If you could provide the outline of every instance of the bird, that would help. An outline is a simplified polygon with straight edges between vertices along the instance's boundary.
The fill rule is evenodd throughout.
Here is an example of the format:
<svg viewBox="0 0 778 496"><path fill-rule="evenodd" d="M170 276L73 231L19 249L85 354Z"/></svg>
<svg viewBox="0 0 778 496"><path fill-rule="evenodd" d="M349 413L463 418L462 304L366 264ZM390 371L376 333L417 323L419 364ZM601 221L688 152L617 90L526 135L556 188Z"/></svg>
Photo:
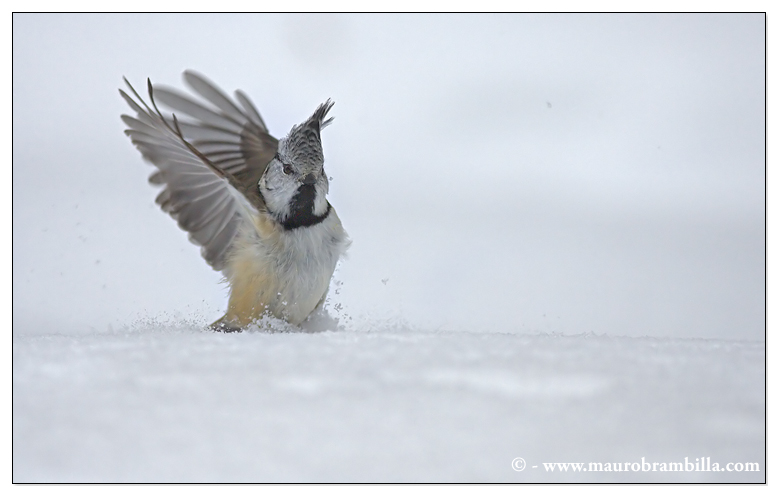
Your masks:
<svg viewBox="0 0 778 496"><path fill-rule="evenodd" d="M126 134L144 158L157 168L148 179L151 184L164 186L155 202L188 233L190 241L201 247L201 255L212 268L222 273L229 287L228 305L224 316L210 325L211 330L226 332L242 331L268 314L298 327L324 304L336 265L346 252L351 242L335 210L328 201L329 179L325 172L321 133L334 119L326 117L334 104L331 98L319 105L308 119L292 127L285 137L277 139L270 135L262 117L246 94L237 89L234 100L201 74L187 69L183 74L184 81L198 98L172 88L155 85L147 78L148 104L124 77L129 93L118 90L135 115L122 114Z"/></svg>

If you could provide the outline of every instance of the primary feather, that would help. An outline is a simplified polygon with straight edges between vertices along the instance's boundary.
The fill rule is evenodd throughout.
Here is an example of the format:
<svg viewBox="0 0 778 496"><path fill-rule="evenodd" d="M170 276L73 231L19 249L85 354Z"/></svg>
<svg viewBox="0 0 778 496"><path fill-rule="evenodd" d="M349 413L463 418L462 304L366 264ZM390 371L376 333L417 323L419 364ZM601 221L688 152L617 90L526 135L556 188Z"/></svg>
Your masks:
<svg viewBox="0 0 778 496"><path fill-rule="evenodd" d="M180 227L188 232L192 241L202 247L202 255L215 270L223 270L228 249L237 233L246 203L251 208L261 211L265 206L256 186L267 165L276 153L278 140L269 134L258 112L245 95L239 93L238 98L245 112L202 76L188 70L185 74L185 81L214 107L210 108L174 90L150 85L150 98L175 111L182 136L178 136L167 119L148 106L128 82L128 86L135 99L120 89L121 94L136 113L135 117L123 115L122 119L128 127L126 133L145 158L159 168L148 180L154 184L163 184L164 188L156 202L177 221ZM225 175L220 175L187 147L183 137Z"/></svg>

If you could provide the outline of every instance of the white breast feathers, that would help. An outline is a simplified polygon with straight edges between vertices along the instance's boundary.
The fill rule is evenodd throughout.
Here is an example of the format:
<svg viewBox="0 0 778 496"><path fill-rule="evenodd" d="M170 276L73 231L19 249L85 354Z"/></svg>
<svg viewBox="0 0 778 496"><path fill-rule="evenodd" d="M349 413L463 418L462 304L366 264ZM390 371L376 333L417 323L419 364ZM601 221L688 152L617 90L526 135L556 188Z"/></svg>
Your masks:
<svg viewBox="0 0 778 496"><path fill-rule="evenodd" d="M224 273L231 288L228 311L222 322L228 325L243 327L267 313L296 325L301 323L324 301L337 261L350 245L350 241L334 209L321 223L305 228L286 230L266 214L260 213L252 219L253 225L246 222L239 234L228 257Z"/></svg>

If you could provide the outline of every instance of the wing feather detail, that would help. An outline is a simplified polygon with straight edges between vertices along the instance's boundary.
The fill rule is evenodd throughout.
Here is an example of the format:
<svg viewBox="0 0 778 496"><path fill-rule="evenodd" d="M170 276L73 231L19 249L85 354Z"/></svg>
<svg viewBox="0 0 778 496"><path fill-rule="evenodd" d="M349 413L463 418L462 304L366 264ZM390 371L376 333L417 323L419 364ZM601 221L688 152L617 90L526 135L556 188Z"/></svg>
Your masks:
<svg viewBox="0 0 778 496"><path fill-rule="evenodd" d="M250 212L266 210L256 185L276 152L277 140L268 134L265 124L255 107L241 91L236 92L236 104L212 83L194 72L186 71L183 77L196 93L206 101L201 102L176 90L148 85L151 107L144 101L125 78L131 94L119 91L135 115L122 115L127 134L145 159L157 167L148 179L150 183L164 186L156 200L162 209L173 217L181 228L188 232L190 241L201 246L201 254L214 269L222 270L234 239ZM159 111L157 103L166 109L167 114Z"/></svg>

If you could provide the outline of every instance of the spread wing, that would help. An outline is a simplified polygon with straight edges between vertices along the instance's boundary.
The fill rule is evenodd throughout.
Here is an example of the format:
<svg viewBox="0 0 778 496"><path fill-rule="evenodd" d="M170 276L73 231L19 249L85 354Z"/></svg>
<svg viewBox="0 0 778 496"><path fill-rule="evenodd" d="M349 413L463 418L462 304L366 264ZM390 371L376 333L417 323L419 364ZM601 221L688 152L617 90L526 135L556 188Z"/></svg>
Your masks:
<svg viewBox="0 0 778 496"><path fill-rule="evenodd" d="M180 227L188 232L190 240L201 247L201 254L214 269L221 270L232 242L249 209L265 210L264 202L258 192L257 183L276 152L277 140L270 135L258 111L242 92L236 91L237 103L200 75L187 70L183 78L206 102L201 103L175 90L147 85L152 108L143 100L129 83L125 80L135 99L120 89L121 95L135 112L135 116L121 115L128 128L125 132L146 159L158 168L149 179L151 183L165 186L155 201L177 221ZM157 101L174 112L172 118L159 111Z"/></svg>

